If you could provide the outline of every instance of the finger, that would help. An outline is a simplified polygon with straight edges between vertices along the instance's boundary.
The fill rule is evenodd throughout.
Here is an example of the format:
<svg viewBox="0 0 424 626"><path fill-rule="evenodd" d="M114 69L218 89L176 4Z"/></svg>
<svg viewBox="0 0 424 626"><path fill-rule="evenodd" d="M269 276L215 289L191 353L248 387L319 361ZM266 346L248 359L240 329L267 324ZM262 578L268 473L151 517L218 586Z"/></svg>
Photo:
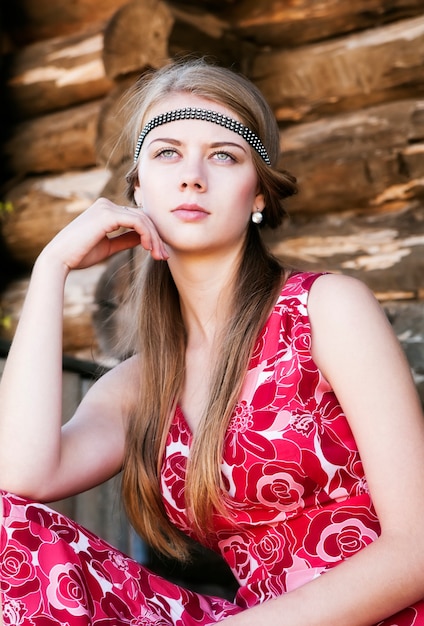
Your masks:
<svg viewBox="0 0 424 626"><path fill-rule="evenodd" d="M130 225L127 223L123 226L131 229L126 232L110 237L111 243L113 240L113 253L126 248L134 247L141 244L143 248L151 253L152 257L156 260L167 260L169 256L164 244L151 220L147 216L143 216L142 220L136 220ZM124 207L120 207L121 210L131 212L131 209ZM137 215L138 219L141 216Z"/></svg>
<svg viewBox="0 0 424 626"><path fill-rule="evenodd" d="M153 258L157 260L165 260L169 258L169 256L164 243L157 232L155 228L147 233L140 236L140 240L143 247L147 250L149 250Z"/></svg>
<svg viewBox="0 0 424 626"><path fill-rule="evenodd" d="M117 252L127 249L137 247L140 243L140 237L136 231L132 230L108 238L110 247L110 254L114 254Z"/></svg>
<svg viewBox="0 0 424 626"><path fill-rule="evenodd" d="M129 214L138 218L139 222L134 223L133 228L139 232L141 245L152 254L153 258L157 260L167 260L169 255L164 243L159 234L151 218L144 213L137 209L123 205L121 209ZM140 222L140 230L136 225Z"/></svg>

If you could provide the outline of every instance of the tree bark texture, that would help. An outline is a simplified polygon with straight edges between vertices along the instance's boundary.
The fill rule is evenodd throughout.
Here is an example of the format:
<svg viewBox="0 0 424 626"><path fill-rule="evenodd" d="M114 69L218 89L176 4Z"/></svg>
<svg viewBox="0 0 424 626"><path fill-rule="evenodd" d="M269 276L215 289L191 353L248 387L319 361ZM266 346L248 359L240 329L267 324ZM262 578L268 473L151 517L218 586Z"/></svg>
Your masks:
<svg viewBox="0 0 424 626"><path fill-rule="evenodd" d="M92 321L93 314L95 309L94 296L97 284L104 269L103 264L94 267L71 272L68 278L65 289L63 339L63 350L65 354L72 354L81 358L87 358L92 360L94 356L98 357L99 353L97 341ZM7 320L7 324L0 324L0 338L7 340L12 340L17 325L29 282L29 277L12 282L0 296L0 308L2 320Z"/></svg>
<svg viewBox="0 0 424 626"><path fill-rule="evenodd" d="M112 87L112 82L106 76L102 58L103 54L103 27L96 27L81 33L36 42L18 50L5 60L6 92L11 111L15 119L26 119L66 108L105 96Z"/></svg>
<svg viewBox="0 0 424 626"><path fill-rule="evenodd" d="M242 66L246 70L252 48L249 42L241 40L230 31L227 24L218 19L215 15L198 7L189 11L174 7L170 3L160 0L133 0L121 8L110 21L105 31L104 54L104 62L107 76L111 79L142 72L147 69L161 67L174 57L189 54L214 56L221 64Z"/></svg>
<svg viewBox="0 0 424 626"><path fill-rule="evenodd" d="M96 165L97 157L95 149L99 113L102 101L94 101L51 114L24 121L15 127L12 137L5 145L4 150L8 167L15 173L21 175L37 173L45 173L60 172Z"/></svg>
<svg viewBox="0 0 424 626"><path fill-rule="evenodd" d="M296 125L281 131L281 150L280 167L288 169L298 178L299 194L289 204L290 212L324 213L328 211L341 211L351 208L383 208L386 204L388 209L399 208L414 198L422 198L424 177L424 100L418 98L387 103L351 112L321 118L313 122Z"/></svg>
<svg viewBox="0 0 424 626"><path fill-rule="evenodd" d="M15 259L30 268L40 252L56 233L91 205L100 194L111 174L103 168L92 168L87 170L62 173L56 176L44 176L28 178L11 190L6 197L6 201L13 209L4 215L2 226L3 238L7 247Z"/></svg>
<svg viewBox="0 0 424 626"><path fill-rule="evenodd" d="M322 0L318 2L307 0L298 0L294 3L283 0L242 0L230 4L218 15L228 23L238 36L248 39L261 46L275 48L284 48L295 47L310 42L334 38L334 36L371 28L417 15L422 15L423 9L422 0L353 0L346 2L335 0Z"/></svg>
<svg viewBox="0 0 424 626"><path fill-rule="evenodd" d="M265 95L280 122L290 122L316 118L331 113L349 110L355 110L375 104L424 94L424 15L415 18L364 31L347 36L290 50L267 51L257 54L253 62L251 77Z"/></svg>
<svg viewBox="0 0 424 626"><path fill-rule="evenodd" d="M422 201L413 201L399 210L370 212L352 211L312 216L294 216L279 233L270 233L267 238L273 252L288 265L314 271L332 271L346 273L362 280L376 293L381 300L420 298L424 297L424 205Z"/></svg>

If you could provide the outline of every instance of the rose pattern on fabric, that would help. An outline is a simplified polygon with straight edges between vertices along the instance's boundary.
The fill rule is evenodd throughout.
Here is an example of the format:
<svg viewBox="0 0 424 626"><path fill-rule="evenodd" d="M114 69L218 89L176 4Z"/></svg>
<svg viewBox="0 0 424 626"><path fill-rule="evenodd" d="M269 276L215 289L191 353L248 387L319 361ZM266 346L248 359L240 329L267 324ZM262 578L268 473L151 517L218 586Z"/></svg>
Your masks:
<svg viewBox="0 0 424 626"><path fill-rule="evenodd" d="M118 551L89 531L47 507L2 492L5 522L1 529L0 558L4 626L126 626L208 626L242 610L295 589L319 576L367 546L378 537L380 530L370 497L360 457L347 421L335 395L311 357L311 334L307 308L308 291L320 274L296 273L287 281L255 345L241 393L226 434L222 462L223 479L228 491L229 518L216 515L212 546L225 558L240 586L234 602L195 593L163 579ZM182 531L192 533L185 508L185 480L192 435L181 409L177 406L168 435L161 476L161 486L165 507L170 518ZM424 602L420 602L375 626L417 626L424 623Z"/></svg>
<svg viewBox="0 0 424 626"><path fill-rule="evenodd" d="M50 569L49 582L46 592L47 597L51 606L60 609L64 609L72 615L88 614L88 599L84 587L84 580L81 574L80 568L67 565L56 565Z"/></svg>
<svg viewBox="0 0 424 626"><path fill-rule="evenodd" d="M377 523L375 515L371 515L369 511L358 506L354 511L349 507L339 508L334 511L323 510L315 516L310 525L310 534L305 540L304 545L306 550L311 556L319 558L329 562L337 562L350 556L372 542L378 537L378 533L371 527Z"/></svg>
<svg viewBox="0 0 424 626"><path fill-rule="evenodd" d="M19 544L15 545L11 542L0 555L3 565L4 585L10 587L20 587L24 585L28 588L28 584L31 588L31 581L36 580L36 573L31 561L31 553L23 546Z"/></svg>

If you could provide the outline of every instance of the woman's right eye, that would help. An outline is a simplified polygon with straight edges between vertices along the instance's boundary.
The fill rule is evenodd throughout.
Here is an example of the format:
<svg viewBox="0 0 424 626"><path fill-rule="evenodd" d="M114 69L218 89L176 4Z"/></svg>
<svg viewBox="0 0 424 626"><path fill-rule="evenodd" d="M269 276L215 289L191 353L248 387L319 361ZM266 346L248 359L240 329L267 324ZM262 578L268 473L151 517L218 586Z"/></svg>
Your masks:
<svg viewBox="0 0 424 626"><path fill-rule="evenodd" d="M167 159L171 158L177 153L175 149L176 148L162 148L156 152L154 156L157 158L159 157Z"/></svg>

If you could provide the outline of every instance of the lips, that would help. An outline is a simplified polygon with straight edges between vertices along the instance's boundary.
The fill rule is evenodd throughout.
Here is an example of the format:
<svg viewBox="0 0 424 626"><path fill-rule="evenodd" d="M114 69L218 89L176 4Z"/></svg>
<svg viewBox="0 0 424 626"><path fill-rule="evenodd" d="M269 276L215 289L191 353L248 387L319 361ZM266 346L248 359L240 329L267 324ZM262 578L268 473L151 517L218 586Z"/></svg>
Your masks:
<svg viewBox="0 0 424 626"><path fill-rule="evenodd" d="M184 221L198 221L206 218L210 213L204 208L196 204L182 204L175 208L172 212L178 218Z"/></svg>

